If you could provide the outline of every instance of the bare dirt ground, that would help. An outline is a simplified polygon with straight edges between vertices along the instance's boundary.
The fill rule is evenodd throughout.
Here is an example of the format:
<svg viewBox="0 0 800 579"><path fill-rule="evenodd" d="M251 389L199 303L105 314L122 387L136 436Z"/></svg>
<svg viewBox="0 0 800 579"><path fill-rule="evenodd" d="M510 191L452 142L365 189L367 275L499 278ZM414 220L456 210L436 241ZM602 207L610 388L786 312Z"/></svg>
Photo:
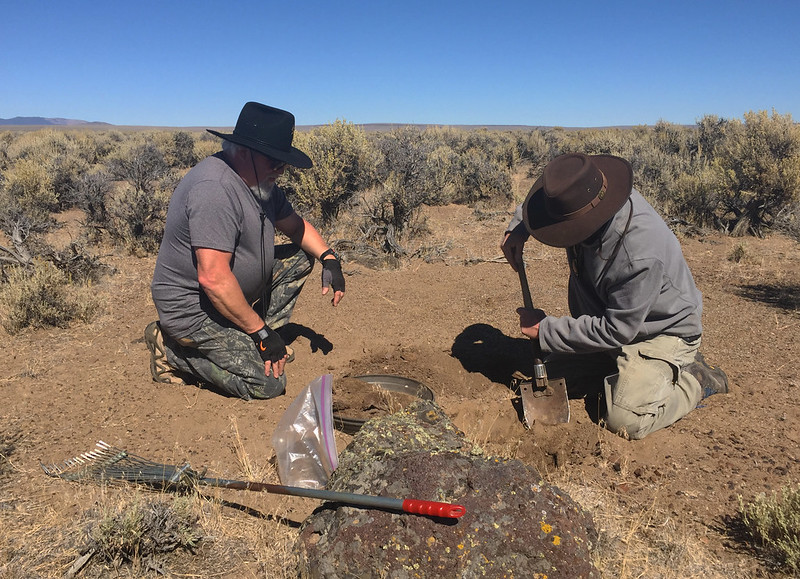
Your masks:
<svg viewBox="0 0 800 579"><path fill-rule="evenodd" d="M373 270L354 262L346 263L347 294L336 310L321 294L316 269L302 294L286 334L297 355L288 367L288 393L276 400L244 402L189 385L164 385L151 382L142 330L156 316L148 289L155 258L140 259L118 254L103 259L117 270L95 288L107 305L95 322L66 329L31 330L12 337L0 331L0 414L3 434L15 440L0 480L0 514L7 525L31 525L31 533L14 535L0 565L13 559L9 552L29 548L47 539L32 523L39 519L67 525L103 498L99 490L46 477L38 464L58 462L92 448L98 439L159 462L207 467L210 473L231 478L242 477L241 452L263 465L273 453L269 438L283 412L299 392L319 375L331 373L335 380L358 374L397 374L423 382L466 435L490 452L530 463L596 515L602 528L616 538L617 562L606 570L605 576L779 577L731 535L726 521L737 512L739 495L746 500L800 481L800 371L800 254L797 243L784 237L735 239L716 234L680 238L688 261L704 299L704 354L729 374L732 393L709 398L685 419L640 441L628 441L606 432L591 420L592 409L581 399L572 400L570 424L526 430L520 420L521 406L507 387L513 370L526 371L528 344L519 332L516 310L522 299L516 275L500 257L499 242L508 214L478 222L470 208L451 206L425 210L432 235L424 242L433 247L450 246L445 256L430 263L415 259L394 270ZM525 252L535 305L555 315L566 313L566 270L562 252L530 242ZM234 491L227 497L244 508L233 517L271 514L258 525L299 524L318 504L315 500ZM227 576L270 576L269 572L254 570L244 557L226 561ZM349 435L336 433L340 449L348 443ZM198 571L193 576L225 576Z"/></svg>

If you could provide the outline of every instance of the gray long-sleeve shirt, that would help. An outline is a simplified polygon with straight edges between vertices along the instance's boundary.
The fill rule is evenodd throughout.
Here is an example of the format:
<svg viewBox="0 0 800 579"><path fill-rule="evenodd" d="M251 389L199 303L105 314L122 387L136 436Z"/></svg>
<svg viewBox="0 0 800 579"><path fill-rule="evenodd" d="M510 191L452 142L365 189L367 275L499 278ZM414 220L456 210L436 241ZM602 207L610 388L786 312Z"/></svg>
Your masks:
<svg viewBox="0 0 800 579"><path fill-rule="evenodd" d="M580 244L566 253L571 262L568 297L571 316L557 317L548 316L540 322L539 336L540 344L544 352L584 353L608 350L663 334L689 338L701 334L702 296L695 284L677 239L657 212L637 191L633 190L630 198L612 219L610 225L599 240ZM519 207L507 230L524 228ZM622 241L613 261L609 261L621 236ZM630 215L630 225L623 235Z"/></svg>

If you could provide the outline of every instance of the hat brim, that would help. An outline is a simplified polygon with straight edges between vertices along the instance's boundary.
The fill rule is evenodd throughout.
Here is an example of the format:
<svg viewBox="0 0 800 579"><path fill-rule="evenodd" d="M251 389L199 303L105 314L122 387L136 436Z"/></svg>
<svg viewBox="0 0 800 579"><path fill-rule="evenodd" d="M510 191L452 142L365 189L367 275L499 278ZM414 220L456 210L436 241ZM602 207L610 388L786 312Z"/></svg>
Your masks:
<svg viewBox="0 0 800 579"><path fill-rule="evenodd" d="M205 129L210 133L225 140L247 147L272 158L285 162L290 165L300 168L309 168L313 166L311 159L304 153L295 147L290 147L290 151L285 151L271 146L263 142L233 133L229 134L222 133L211 129Z"/></svg>
<svg viewBox="0 0 800 579"><path fill-rule="evenodd" d="M530 234L541 243L551 246L564 248L574 246L590 237L622 207L630 195L633 184L633 174L631 165L624 159L610 155L588 156L607 178L607 191L601 202L595 207L579 217L569 220L550 215L546 206L546 196L543 185L543 176L539 177L530 190L523 205L523 221Z"/></svg>

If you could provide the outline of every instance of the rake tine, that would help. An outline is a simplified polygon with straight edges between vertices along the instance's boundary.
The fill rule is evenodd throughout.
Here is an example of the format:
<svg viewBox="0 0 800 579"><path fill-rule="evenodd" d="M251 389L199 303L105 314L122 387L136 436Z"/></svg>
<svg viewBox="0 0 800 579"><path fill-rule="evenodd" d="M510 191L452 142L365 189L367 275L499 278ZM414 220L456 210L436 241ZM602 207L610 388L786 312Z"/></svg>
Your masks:
<svg viewBox="0 0 800 579"><path fill-rule="evenodd" d="M77 480L93 476L119 462L128 456L127 452L115 448L100 440L94 449L71 458L64 461L62 465L54 464L49 466L41 465L46 474L70 480Z"/></svg>
<svg viewBox="0 0 800 579"><path fill-rule="evenodd" d="M121 480L131 482L171 487L180 486L189 486L200 477L191 469L189 464L179 467L157 463L116 448L100 440L94 449L66 460L61 466L56 464L49 466L41 465L45 473L52 476L74 481L88 479Z"/></svg>

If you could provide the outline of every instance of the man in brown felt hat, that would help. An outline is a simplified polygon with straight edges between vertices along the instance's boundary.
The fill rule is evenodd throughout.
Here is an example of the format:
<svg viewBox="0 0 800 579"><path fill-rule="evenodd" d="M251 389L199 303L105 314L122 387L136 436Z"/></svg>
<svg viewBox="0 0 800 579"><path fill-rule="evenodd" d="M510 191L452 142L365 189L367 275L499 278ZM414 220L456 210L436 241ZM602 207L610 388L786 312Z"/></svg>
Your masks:
<svg viewBox="0 0 800 579"><path fill-rule="evenodd" d="M547 316L542 310L518 309L522 333L541 344L550 378L565 378L571 396L585 394L587 385L594 383L602 400L599 417L608 429L637 440L684 417L706 396L729 391L725 372L707 364L700 353L702 299L683 256L679 242L662 219L633 186L632 167L626 160L608 155L565 154L550 161L507 228L501 248L515 272L522 262L522 248L530 235L546 245L565 248L570 266L568 300L571 316Z"/></svg>
<svg viewBox="0 0 800 579"><path fill-rule="evenodd" d="M302 169L313 166L309 156L292 146L295 121L291 112L250 101L242 109L232 134L208 131L223 139L221 151L203 160L186 174L173 193L151 286L152 296L160 319L145 328L145 340L151 352L151 375L156 382L176 382L185 377L211 386L225 394L249 400L271 398L284 392L286 381L284 366L294 358L276 330L286 324L315 259L322 262L322 295L333 289L332 305L337 307L346 290L339 259L313 226L297 214L276 182L288 164ZM287 235L291 244L275 245L275 230Z"/></svg>

